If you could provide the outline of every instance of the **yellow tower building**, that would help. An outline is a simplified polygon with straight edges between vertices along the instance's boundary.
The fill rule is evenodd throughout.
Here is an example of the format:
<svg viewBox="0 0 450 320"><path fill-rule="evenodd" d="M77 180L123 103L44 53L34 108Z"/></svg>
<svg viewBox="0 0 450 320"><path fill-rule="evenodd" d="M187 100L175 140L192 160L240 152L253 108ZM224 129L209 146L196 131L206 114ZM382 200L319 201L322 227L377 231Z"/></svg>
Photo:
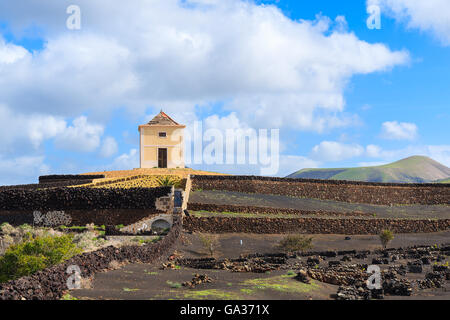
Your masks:
<svg viewBox="0 0 450 320"><path fill-rule="evenodd" d="M185 125L181 125L176 122L161 110L161 112L152 119L149 123L138 127L140 135L140 167L143 168L185 168L184 155L184 131Z"/></svg>

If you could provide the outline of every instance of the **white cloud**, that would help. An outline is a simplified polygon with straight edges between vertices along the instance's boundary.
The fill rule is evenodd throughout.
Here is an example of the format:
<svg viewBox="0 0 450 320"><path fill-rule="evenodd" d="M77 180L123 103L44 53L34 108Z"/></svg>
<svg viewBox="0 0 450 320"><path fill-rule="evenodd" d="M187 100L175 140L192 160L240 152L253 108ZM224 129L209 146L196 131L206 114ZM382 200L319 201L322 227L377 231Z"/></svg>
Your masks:
<svg viewBox="0 0 450 320"><path fill-rule="evenodd" d="M448 167L450 167L450 145L432 145L425 147L423 152L429 156L430 157L439 162L440 162Z"/></svg>
<svg viewBox="0 0 450 320"><path fill-rule="evenodd" d="M382 124L382 137L386 139L393 140L413 140L417 138L418 133L418 129L416 124L412 123L401 122L395 121L387 121Z"/></svg>
<svg viewBox="0 0 450 320"><path fill-rule="evenodd" d="M95 150L99 147L101 137L104 131L103 126L96 124L92 124L88 123L87 118L83 116L73 119L73 125L66 128L55 137L55 144L58 148L72 151L85 152L91 152Z"/></svg>
<svg viewBox="0 0 450 320"><path fill-rule="evenodd" d="M77 32L67 32L63 19L67 3L53 1L41 2L29 1L19 6L12 3L0 3L0 17L12 24L15 31L32 23L45 29L47 44L43 50L4 66L0 79L0 94L8 106L15 110L38 109L43 113L74 117L91 108L96 121L107 111L117 106L125 105L131 110L143 111L146 106L164 106L175 102L187 104L192 111L195 106L217 101L228 101L226 107L252 126L278 127L283 126L297 129L319 131L329 128L347 125L352 122L340 115L345 106L344 89L353 75L383 71L407 62L409 57L406 52L392 51L383 44L370 44L357 38L355 34L346 30L343 16L334 21L320 16L314 21L288 19L277 7L236 0L216 1L188 6L176 0L154 1L137 0L132 3L82 0L77 3L82 9L83 28Z"/></svg>
<svg viewBox="0 0 450 320"><path fill-rule="evenodd" d="M118 145L116 141L113 137L106 137L103 142L100 152L100 155L105 158L108 158L114 155L118 152Z"/></svg>
<svg viewBox="0 0 450 320"><path fill-rule="evenodd" d="M50 170L50 167L44 163L44 156L25 156L14 158L5 158L0 155L0 185L9 184L21 184L30 183L30 181L34 181L34 183L37 183L37 178L39 175L48 174Z"/></svg>
<svg viewBox="0 0 450 320"><path fill-rule="evenodd" d="M396 161L413 156L427 156L449 167L450 167L450 145L410 145L400 149L387 150L377 145L367 145L365 148L358 144L344 144L339 142L329 141L324 141L312 148L311 158L316 161L316 165L320 165L324 162L328 162L337 161L359 157L365 157L375 159L379 159L379 161L367 161L359 162L357 166L374 166L381 165Z"/></svg>
<svg viewBox="0 0 450 320"><path fill-rule="evenodd" d="M26 115L22 113L13 112L12 110L4 105L0 105L0 135L2 138L0 141L0 151L13 153L19 151L16 149L27 149L29 145L35 150L39 148L43 141L47 139L52 138L64 131L66 127L66 123L62 118L49 115L35 114L30 114Z"/></svg>
<svg viewBox="0 0 450 320"><path fill-rule="evenodd" d="M220 119L210 118L207 125L222 128L226 125L260 128L286 128L320 132L330 129L353 125L358 122L357 116L345 114L344 91L354 75L386 71L409 62L409 54L404 51L394 51L380 43L372 44L361 40L347 28L345 18L340 16L334 21L320 15L314 21L289 19L277 7L269 5L257 5L251 1L230 0L162 1L137 0L130 2L103 0L80 0L76 3L81 7L82 29L78 31L68 31L65 26L66 10L71 1L0 1L0 20L6 22L18 38L30 26L40 30L45 44L43 49L32 53L17 45L6 43L0 35L0 114L8 116L0 119L0 150L15 154L18 141L28 143L37 150L46 139L54 139L58 148L90 153L100 147L105 124L111 109L124 106L135 115L142 115L148 107L163 108L186 124L196 119L195 112L199 109L219 104L231 114ZM117 157L111 167L130 168L139 166L137 151ZM290 158L300 163L308 159ZM66 121L75 118L70 126ZM81 114L89 114L89 121Z"/></svg>
<svg viewBox="0 0 450 320"><path fill-rule="evenodd" d="M363 155L365 151L363 147L357 144L346 144L334 141L323 141L318 145L314 146L311 153L311 157L316 160L324 162L328 162L337 161L348 159L356 157Z"/></svg>
<svg viewBox="0 0 450 320"><path fill-rule="evenodd" d="M382 159L382 162L386 163L417 155L427 156L449 167L450 167L450 145L410 145L402 149L386 150L378 146L371 145L366 147L366 156L374 158Z"/></svg>
<svg viewBox="0 0 450 320"><path fill-rule="evenodd" d="M450 45L450 1L446 0L368 0L367 5L378 5L386 12L397 20L406 23L408 28L418 29L431 33L441 41L443 45Z"/></svg>
<svg viewBox="0 0 450 320"><path fill-rule="evenodd" d="M382 148L376 145L368 145L366 148L366 153L368 157L372 157L374 158L379 157L382 151Z"/></svg>
<svg viewBox="0 0 450 320"><path fill-rule="evenodd" d="M2 138L0 141L0 151L13 154L26 151L30 152L34 152L38 151L44 141L48 139L54 139L56 148L73 151L84 152L94 151L100 144L100 140L104 130L103 125L89 123L86 117L82 116L74 119L72 125L68 126L67 122L61 117L56 117L51 115L39 114L26 114L14 112L9 108L0 104L0 135Z"/></svg>
<svg viewBox="0 0 450 320"><path fill-rule="evenodd" d="M129 153L126 153L121 155L117 157L111 165L107 166L108 171L109 170L129 170L140 167L139 166L139 153L137 149L131 149Z"/></svg>
<svg viewBox="0 0 450 320"><path fill-rule="evenodd" d="M318 167L320 163L302 156L286 155L280 155L279 162L279 167L277 172L269 175L270 176L284 177L303 168L314 168ZM241 165L225 165L192 165L191 167L195 169L216 172L239 175L261 175L261 170L260 166L247 164Z"/></svg>
<svg viewBox="0 0 450 320"><path fill-rule="evenodd" d="M115 40L91 34L78 35L70 33L49 39L42 52L36 52L32 55L27 52L23 57L12 62L2 64L0 59L0 89L1 103L16 111L25 113L34 112L64 117L75 117L92 107L94 115L98 117L117 105L115 101L122 104L129 101L125 98L134 94L130 91L135 88L136 82L135 76L128 65L130 62L128 49L119 45ZM0 41L0 52L7 46Z"/></svg>
<svg viewBox="0 0 450 320"><path fill-rule="evenodd" d="M361 167L368 167L379 166L387 164L387 162L381 161L377 162L362 162L358 163L358 166Z"/></svg>
<svg viewBox="0 0 450 320"><path fill-rule="evenodd" d="M309 168L316 168L320 166L320 162L302 156L286 155L282 155L280 158L280 168L278 176L282 176L283 177L302 169Z"/></svg>
<svg viewBox="0 0 450 320"><path fill-rule="evenodd" d="M5 65L14 63L19 60L24 58L25 56L29 55L28 51L22 47L13 44L9 44L5 43L4 39L0 38L0 65Z"/></svg>
<svg viewBox="0 0 450 320"><path fill-rule="evenodd" d="M269 130L253 128L246 123L237 118L237 114L233 112L224 116L213 115L206 118L202 121L189 125L185 133L186 150L185 159L187 165L203 163L210 165L215 164L219 165L233 163L235 167L223 167L224 170L239 170L241 171L246 169L253 171L252 165L257 168L262 168L260 174L265 175L272 175L278 170L280 154L282 148L278 130Z"/></svg>

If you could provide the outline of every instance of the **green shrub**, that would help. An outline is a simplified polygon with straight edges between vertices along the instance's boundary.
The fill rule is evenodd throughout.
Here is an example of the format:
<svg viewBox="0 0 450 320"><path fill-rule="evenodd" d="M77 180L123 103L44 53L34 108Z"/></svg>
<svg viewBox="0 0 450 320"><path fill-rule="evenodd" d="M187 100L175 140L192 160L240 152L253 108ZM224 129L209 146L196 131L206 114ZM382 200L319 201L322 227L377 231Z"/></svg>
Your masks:
<svg viewBox="0 0 450 320"><path fill-rule="evenodd" d="M218 245L218 242L216 237L212 235L199 233L198 235L204 249L208 252L211 257L213 257L215 250Z"/></svg>
<svg viewBox="0 0 450 320"><path fill-rule="evenodd" d="M68 293L67 293L63 295L60 300L78 300L78 298L72 296Z"/></svg>
<svg viewBox="0 0 450 320"><path fill-rule="evenodd" d="M300 235L289 235L285 237L285 238L281 240L277 246L277 248L285 252L289 252L302 251L312 248L312 242L313 238L311 237L307 237Z"/></svg>
<svg viewBox="0 0 450 320"><path fill-rule="evenodd" d="M2 257L0 257L0 282L3 282L29 275L53 265L60 263L83 251L72 242L73 236L69 235L65 235L56 237L49 236L45 236L32 239L29 233L29 239L21 243L10 246Z"/></svg>
<svg viewBox="0 0 450 320"><path fill-rule="evenodd" d="M394 236L393 232L389 230L384 230L380 233L379 237L382 244L384 248L386 248L388 244L392 239L393 241Z"/></svg>
<svg viewBox="0 0 450 320"><path fill-rule="evenodd" d="M162 177L158 177L156 180L157 184L162 187L173 186L176 184L176 180L169 176L164 176Z"/></svg>
<svg viewBox="0 0 450 320"><path fill-rule="evenodd" d="M165 282L172 288L181 288L182 286L182 284L177 282L173 282L169 280Z"/></svg>

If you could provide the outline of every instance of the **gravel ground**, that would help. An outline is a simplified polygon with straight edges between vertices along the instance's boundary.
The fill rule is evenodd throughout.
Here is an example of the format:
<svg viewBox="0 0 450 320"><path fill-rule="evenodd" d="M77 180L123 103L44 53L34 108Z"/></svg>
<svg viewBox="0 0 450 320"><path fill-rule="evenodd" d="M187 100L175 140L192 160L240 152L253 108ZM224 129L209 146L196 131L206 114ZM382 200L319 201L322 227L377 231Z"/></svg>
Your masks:
<svg viewBox="0 0 450 320"><path fill-rule="evenodd" d="M237 299L254 300L265 299L272 300L281 299L286 300L333 299L340 286L312 280L310 284L305 284L295 279L291 271L286 269L272 271L268 273L232 272L227 270L197 269L176 265L176 268L161 269L161 264L131 264L117 270L97 274L91 283L91 289L82 289L70 292L71 296L81 299L183 299L191 300L204 299ZM275 252L274 247L284 235L223 234L225 235L212 235L218 241L214 255L215 259L237 258L242 254ZM345 240L343 235L313 235L313 251L340 250L373 250L381 248L377 236L352 236L350 240ZM450 231L430 234L398 234L388 247L402 247L418 245L430 245L448 243L450 238ZM203 258L208 256L197 235L184 232L173 251L186 258ZM385 296L387 300L404 299L450 299L450 288L448 280L442 288L417 291L411 297ZM182 282L191 281L195 274L206 274L212 279L212 283L202 283L192 289L182 286ZM408 275L408 279L412 281L425 278L425 273ZM377 255L370 255L365 259L353 259L352 264L367 262ZM328 258L321 263L320 267L326 267L329 260L339 260L340 258ZM379 266L385 271L391 264ZM406 265L407 260L399 262Z"/></svg>

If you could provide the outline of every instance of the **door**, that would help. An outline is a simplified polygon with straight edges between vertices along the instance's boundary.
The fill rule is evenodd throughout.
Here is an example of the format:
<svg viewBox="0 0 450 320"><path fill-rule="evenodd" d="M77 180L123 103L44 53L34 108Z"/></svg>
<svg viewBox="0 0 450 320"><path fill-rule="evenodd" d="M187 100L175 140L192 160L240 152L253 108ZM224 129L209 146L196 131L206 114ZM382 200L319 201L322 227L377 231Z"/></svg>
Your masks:
<svg viewBox="0 0 450 320"><path fill-rule="evenodd" d="M158 151L158 167L161 168L167 168L167 148L159 148Z"/></svg>
<svg viewBox="0 0 450 320"><path fill-rule="evenodd" d="M175 190L174 193L174 207L177 208L181 208L183 200L182 193L180 190Z"/></svg>

